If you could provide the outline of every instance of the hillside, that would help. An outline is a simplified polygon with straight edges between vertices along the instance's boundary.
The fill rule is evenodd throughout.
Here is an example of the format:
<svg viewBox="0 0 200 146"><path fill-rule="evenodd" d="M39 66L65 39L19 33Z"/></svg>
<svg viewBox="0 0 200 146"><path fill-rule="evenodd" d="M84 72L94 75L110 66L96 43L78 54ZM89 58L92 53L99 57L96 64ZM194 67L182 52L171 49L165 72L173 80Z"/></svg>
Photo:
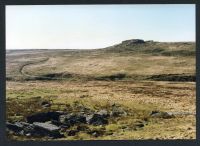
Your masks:
<svg viewBox="0 0 200 146"><path fill-rule="evenodd" d="M97 79L104 80L126 79L124 78L133 79L153 79L157 78L161 75L161 80L173 80L173 76L180 78L176 80L195 81L195 43L189 42L166 43L138 40L128 40L110 47L100 49L88 50L20 50L7 51L6 58L6 71L8 80L23 80L40 79L44 80L53 79L73 79L95 80ZM169 73L169 77L167 77Z"/></svg>

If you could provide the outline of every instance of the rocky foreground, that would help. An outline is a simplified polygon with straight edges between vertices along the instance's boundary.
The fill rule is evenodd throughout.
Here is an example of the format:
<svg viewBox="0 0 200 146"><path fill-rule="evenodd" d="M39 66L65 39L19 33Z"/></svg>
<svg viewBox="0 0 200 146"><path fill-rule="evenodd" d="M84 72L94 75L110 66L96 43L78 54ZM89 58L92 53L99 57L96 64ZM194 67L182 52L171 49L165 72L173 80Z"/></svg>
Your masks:
<svg viewBox="0 0 200 146"><path fill-rule="evenodd" d="M109 124L109 121L117 120L117 118L121 117L125 117L129 115L126 110L119 106L120 105L113 104L110 111L104 109L95 112L91 110L86 108L82 109L78 112L74 113L70 113L62 111L55 111L43 112L31 115L27 117L25 121L9 122L6 123L7 129L8 134L12 134L20 136L31 137L45 137L53 139L64 138L70 136L74 136L81 131L83 131L90 135L94 137L98 137L107 134L112 135L112 133L107 133L103 127L105 125ZM138 122L134 124L134 129L142 128L146 125L148 125L148 118L161 118L165 119L176 118L172 113L163 112L159 111L153 111L148 115L150 116L143 119L144 120ZM102 128L98 129L90 129L89 127L90 125L95 126L102 126ZM125 129L130 127L121 127ZM43 105L47 107L47 104Z"/></svg>

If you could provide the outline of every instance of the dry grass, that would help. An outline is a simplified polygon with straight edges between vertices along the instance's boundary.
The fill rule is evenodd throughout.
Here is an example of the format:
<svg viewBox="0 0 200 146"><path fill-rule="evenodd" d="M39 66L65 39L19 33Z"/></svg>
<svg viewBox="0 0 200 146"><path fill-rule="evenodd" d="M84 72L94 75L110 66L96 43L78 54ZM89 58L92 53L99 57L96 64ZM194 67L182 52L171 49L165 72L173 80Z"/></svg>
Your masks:
<svg viewBox="0 0 200 146"><path fill-rule="evenodd" d="M76 137L74 139L148 139L194 139L196 130L195 115L195 85L194 83L174 83L174 84L167 82L108 82L104 81L80 82L60 82L54 81L42 82L38 81L36 82L26 82L22 83L16 82L8 82L7 85L8 92L7 93L7 113L8 119L12 120L21 117L22 119L28 115L38 112L49 110L69 110L69 106L74 107L74 103L78 103L95 111L95 110L107 108L114 103L116 103L128 110L129 116L125 118L121 118L105 127L107 133L112 132L112 135L106 134L100 137L89 137L87 134ZM171 119L153 119L148 122L148 125L141 129L134 129L133 125L135 120L143 120L152 110L158 110L172 112L190 112L194 115L185 115L177 116L177 118ZM52 100L52 104L51 109L43 109L39 103L44 100ZM122 129L123 126L128 127L126 130ZM72 137L69 137L65 139L72 139ZM84 95L84 99L80 97ZM17 112L20 115L16 115Z"/></svg>

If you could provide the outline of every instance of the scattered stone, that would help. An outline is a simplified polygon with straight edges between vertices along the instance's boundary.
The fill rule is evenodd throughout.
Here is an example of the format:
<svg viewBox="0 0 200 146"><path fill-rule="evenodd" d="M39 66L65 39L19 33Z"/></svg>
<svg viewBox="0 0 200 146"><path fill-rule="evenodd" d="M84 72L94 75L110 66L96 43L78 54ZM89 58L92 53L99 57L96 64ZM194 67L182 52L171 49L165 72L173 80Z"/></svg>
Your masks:
<svg viewBox="0 0 200 146"><path fill-rule="evenodd" d="M161 118L166 119L175 118L175 117L172 113L157 111L152 111L150 115L151 117L156 118Z"/></svg>
<svg viewBox="0 0 200 146"><path fill-rule="evenodd" d="M87 132L89 134L95 137L98 137L102 135L104 133L102 131L94 130Z"/></svg>
<svg viewBox="0 0 200 146"><path fill-rule="evenodd" d="M26 122L19 122L11 123L7 122L6 124L8 133L9 132L11 132L16 134L25 136L30 137L34 136L41 137L46 136L54 138L60 138L64 137L63 132L68 132L67 135L70 136L75 136L79 131L83 131L90 134L95 137L97 137L101 135L105 132L105 128L100 130L99 129L95 130L93 128L92 132L89 127L85 124L88 124L96 126L108 124L108 119L110 116L109 112L105 109L103 109L97 112L91 111L93 110L88 109L83 106L79 106L79 108L78 112L73 113L69 114L65 112L59 111L43 112L34 114L26 117ZM112 107L112 116L117 116L126 115L126 112L118 105L114 104ZM47 106L49 103L45 101L44 101L40 104L43 106ZM73 130L68 130L71 126L75 126L75 130L73 127Z"/></svg>

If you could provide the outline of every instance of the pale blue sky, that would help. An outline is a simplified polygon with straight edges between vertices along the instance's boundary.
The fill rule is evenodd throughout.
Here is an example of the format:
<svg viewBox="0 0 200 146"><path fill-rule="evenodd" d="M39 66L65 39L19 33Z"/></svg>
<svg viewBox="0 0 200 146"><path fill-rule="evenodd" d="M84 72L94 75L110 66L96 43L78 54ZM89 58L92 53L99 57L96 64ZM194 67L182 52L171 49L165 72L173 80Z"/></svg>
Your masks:
<svg viewBox="0 0 200 146"><path fill-rule="evenodd" d="M124 40L131 39L139 39L161 41L167 42L170 41L195 41L195 5L39 5L33 6L6 6L6 49L38 49L36 48L44 49L81 49L100 48L105 47L119 43Z"/></svg>

